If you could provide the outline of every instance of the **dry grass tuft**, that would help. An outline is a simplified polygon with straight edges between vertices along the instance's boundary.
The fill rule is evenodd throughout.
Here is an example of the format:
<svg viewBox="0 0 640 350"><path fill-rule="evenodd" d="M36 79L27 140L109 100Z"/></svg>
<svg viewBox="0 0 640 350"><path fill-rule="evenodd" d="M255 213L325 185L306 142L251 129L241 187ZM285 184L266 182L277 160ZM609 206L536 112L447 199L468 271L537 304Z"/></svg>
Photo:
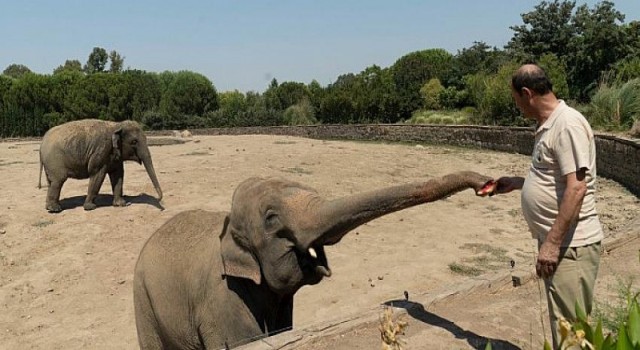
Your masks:
<svg viewBox="0 0 640 350"><path fill-rule="evenodd" d="M405 343L405 341L399 337L404 334L404 330L408 325L408 323L399 319L399 317L394 317L393 311L392 307L386 306L384 308L383 314L380 318L380 324L379 329L381 334L382 346L382 350L402 350Z"/></svg>

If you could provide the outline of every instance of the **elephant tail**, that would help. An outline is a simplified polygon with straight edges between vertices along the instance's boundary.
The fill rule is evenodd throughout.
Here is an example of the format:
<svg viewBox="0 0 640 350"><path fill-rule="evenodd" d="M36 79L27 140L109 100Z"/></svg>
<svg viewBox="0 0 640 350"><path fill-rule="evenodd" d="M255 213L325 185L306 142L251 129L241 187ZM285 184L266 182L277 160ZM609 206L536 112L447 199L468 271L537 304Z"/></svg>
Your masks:
<svg viewBox="0 0 640 350"><path fill-rule="evenodd" d="M41 180L43 168L42 157L40 154L39 165L40 165L39 176L38 189L41 189Z"/></svg>

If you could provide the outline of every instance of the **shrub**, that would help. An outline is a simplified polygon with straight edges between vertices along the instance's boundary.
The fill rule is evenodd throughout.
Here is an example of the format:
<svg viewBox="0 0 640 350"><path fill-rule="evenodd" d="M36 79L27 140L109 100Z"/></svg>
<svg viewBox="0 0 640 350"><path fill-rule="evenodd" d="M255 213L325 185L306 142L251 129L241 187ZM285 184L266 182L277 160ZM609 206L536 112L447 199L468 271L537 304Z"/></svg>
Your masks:
<svg viewBox="0 0 640 350"><path fill-rule="evenodd" d="M314 109L306 98L298 103L290 106L285 110L283 116L284 120L287 125L309 125L317 123L317 121L314 115Z"/></svg>
<svg viewBox="0 0 640 350"><path fill-rule="evenodd" d="M603 83L594 95L588 109L588 118L594 127L601 128L608 130L629 130L633 124L640 116L640 79L633 79L619 86L609 86Z"/></svg>
<svg viewBox="0 0 640 350"><path fill-rule="evenodd" d="M441 109L440 98L440 94L445 90L441 83L439 79L433 78L423 85L420 90L420 94L423 99L423 107L426 109Z"/></svg>

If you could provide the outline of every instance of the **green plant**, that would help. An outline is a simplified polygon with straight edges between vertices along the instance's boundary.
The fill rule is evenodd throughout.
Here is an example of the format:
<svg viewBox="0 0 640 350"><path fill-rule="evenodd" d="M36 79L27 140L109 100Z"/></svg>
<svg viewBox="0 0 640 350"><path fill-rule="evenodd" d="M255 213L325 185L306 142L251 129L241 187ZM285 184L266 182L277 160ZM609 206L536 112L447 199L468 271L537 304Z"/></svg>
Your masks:
<svg viewBox="0 0 640 350"><path fill-rule="evenodd" d="M593 349L603 350L624 349L640 350L640 308L638 304L638 298L640 291L633 296L629 296L626 317L617 324L617 335L609 334L605 335L603 330L602 319L599 319L595 327L589 323L586 313L576 303L576 312L578 320L572 325L566 321L560 323L562 336L561 345L561 349L567 349L572 345L579 345L583 347L589 347Z"/></svg>
<svg viewBox="0 0 640 350"><path fill-rule="evenodd" d="M610 86L606 84L602 84L594 95L588 109L587 116L594 127L601 128L608 130L626 130L630 129L635 120L640 119L640 78L631 80L619 86Z"/></svg>
<svg viewBox="0 0 640 350"><path fill-rule="evenodd" d="M439 96L444 89L439 79L435 78L431 78L428 82L424 84L420 90L420 94L423 99L423 104L424 108L429 109L440 109L441 105L439 100Z"/></svg>

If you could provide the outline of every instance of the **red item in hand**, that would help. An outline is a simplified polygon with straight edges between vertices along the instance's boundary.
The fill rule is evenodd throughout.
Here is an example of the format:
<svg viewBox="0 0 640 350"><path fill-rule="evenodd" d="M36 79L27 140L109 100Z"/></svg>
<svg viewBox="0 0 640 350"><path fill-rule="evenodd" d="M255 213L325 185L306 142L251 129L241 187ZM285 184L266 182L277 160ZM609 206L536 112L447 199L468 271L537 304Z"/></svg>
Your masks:
<svg viewBox="0 0 640 350"><path fill-rule="evenodd" d="M477 195L480 196L485 196L487 195L492 196L494 195L497 188L497 182L494 180L489 180L478 192L477 190Z"/></svg>

